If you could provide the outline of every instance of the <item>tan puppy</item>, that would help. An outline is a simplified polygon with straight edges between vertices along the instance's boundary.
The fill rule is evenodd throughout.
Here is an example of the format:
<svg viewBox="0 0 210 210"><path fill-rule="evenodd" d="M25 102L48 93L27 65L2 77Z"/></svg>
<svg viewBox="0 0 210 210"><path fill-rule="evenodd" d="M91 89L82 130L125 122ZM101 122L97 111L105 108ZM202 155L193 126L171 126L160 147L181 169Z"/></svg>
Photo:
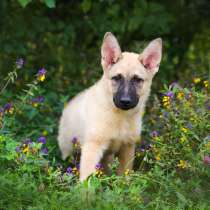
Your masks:
<svg viewBox="0 0 210 210"><path fill-rule="evenodd" d="M70 102L64 110L60 121L58 141L60 149L62 153L62 158L65 159L69 156L72 150L72 138L77 137L82 147L80 167L80 181L84 180L95 171L95 167L98 162L102 161L105 168L107 168L107 164L110 163L114 154L118 155L120 166L118 170L118 174L122 174L127 169L132 169L135 150L135 143L141 132L142 114L144 111L145 104L148 98L153 77L158 70L161 59L162 51L162 42L160 38L153 40L144 50L141 54L126 52L122 53L117 40L112 33L107 32L104 37L101 52L101 62L103 69L103 76L98 82L75 97Z"/></svg>

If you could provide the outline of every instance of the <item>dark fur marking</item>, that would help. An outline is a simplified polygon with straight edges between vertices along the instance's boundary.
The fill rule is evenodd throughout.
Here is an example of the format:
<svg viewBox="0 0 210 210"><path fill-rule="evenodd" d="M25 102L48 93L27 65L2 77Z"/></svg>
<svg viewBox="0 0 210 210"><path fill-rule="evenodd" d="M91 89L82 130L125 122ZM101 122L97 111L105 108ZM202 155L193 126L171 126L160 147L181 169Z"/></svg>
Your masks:
<svg viewBox="0 0 210 210"><path fill-rule="evenodd" d="M114 94L113 99L114 102L116 106L117 107L123 110L128 110L133 108L138 104L139 100L139 96L138 96L136 91L136 87L138 84L133 79L127 80L123 77L118 82L118 88L116 93Z"/></svg>

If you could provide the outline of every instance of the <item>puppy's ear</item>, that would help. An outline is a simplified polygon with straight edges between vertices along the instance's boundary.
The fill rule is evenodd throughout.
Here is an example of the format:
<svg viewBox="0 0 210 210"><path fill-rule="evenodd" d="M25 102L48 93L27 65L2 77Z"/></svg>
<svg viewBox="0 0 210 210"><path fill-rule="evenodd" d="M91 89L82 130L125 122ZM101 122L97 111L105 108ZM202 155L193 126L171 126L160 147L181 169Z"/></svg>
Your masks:
<svg viewBox="0 0 210 210"><path fill-rule="evenodd" d="M121 56L121 50L117 40L114 35L110 32L107 32L104 36L103 43L101 49L101 63L104 70L106 70L110 68L114 63L116 63Z"/></svg>
<svg viewBox="0 0 210 210"><path fill-rule="evenodd" d="M157 38L149 43L149 44L140 55L139 58L140 61L147 71L153 73L151 74L155 74L158 71L161 60L162 54L162 40L161 38Z"/></svg>

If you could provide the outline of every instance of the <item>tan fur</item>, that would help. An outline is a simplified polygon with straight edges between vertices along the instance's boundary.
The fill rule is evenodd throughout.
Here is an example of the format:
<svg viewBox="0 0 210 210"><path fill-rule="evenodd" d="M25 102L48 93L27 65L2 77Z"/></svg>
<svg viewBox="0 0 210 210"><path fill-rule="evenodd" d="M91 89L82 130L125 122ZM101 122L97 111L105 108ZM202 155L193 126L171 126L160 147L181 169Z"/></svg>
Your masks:
<svg viewBox="0 0 210 210"><path fill-rule="evenodd" d="M102 158L104 163L108 164L109 162L107 158L110 158L112 154L118 154L120 163L119 174L122 174L124 170L128 168L131 169L134 157L135 143L141 132L142 115L144 111L144 107L150 92L150 87L154 73L158 68L152 72L148 72L141 63L141 55L134 53L125 52L120 54L119 60L113 66L105 67L103 63L103 53L102 56L102 64L104 71L104 73L102 77L96 84L82 92L73 99L72 99L64 110L60 122L58 140L59 146L62 153L62 158L65 159L71 152L72 148L72 144L71 140L75 137L77 137L82 147L80 170L80 180L84 180L95 171L95 166ZM141 88L137 89L140 96L139 104L135 108L125 111L117 108L113 102L113 95L116 90L111 79L112 76L118 72L129 78L135 73L145 80L144 81Z"/></svg>

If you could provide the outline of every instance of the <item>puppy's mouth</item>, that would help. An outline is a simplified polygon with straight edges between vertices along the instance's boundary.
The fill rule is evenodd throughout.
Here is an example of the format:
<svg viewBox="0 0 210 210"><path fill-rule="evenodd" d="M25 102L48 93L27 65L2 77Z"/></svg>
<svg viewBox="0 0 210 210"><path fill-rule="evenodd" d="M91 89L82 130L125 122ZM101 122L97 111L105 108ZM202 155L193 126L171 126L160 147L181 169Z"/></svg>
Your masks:
<svg viewBox="0 0 210 210"><path fill-rule="evenodd" d="M131 100L127 98L120 98L120 99L117 97L113 97L113 101L116 107L122 110L126 110L125 111L132 109L136 107L139 101L139 98L134 98L136 99Z"/></svg>

